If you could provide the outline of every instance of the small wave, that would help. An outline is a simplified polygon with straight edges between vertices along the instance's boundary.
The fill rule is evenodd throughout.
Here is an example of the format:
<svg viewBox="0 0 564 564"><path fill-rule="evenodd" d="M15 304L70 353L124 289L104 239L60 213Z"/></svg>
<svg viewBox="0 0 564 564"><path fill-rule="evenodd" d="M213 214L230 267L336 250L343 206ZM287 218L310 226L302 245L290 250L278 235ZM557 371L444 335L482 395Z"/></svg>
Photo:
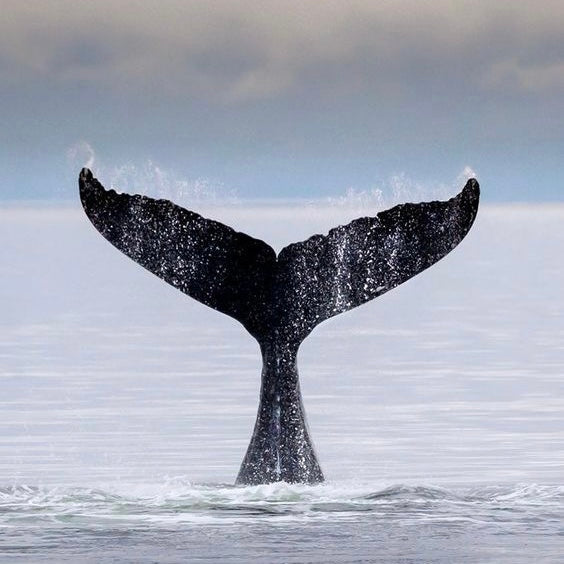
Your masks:
<svg viewBox="0 0 564 564"><path fill-rule="evenodd" d="M443 501L451 499L459 500L460 496L455 493L442 488L434 487L399 485L395 485L367 495L365 498L369 500L387 500L402 499L425 500L434 500Z"/></svg>
<svg viewBox="0 0 564 564"><path fill-rule="evenodd" d="M160 523L197 522L238 522L260 519L318 519L327 516L346 519L361 513L374 513L391 520L419 520L500 521L500 512L519 512L524 518L532 512L564 517L564 486L527 484L507 486L482 486L478 488L445 489L440 487L398 484L375 489L367 485L329 483L313 486L279 483L257 486L239 487L223 484L194 484L178 478L158 484L121 484L95 488L76 487L70 488L55 487L50 488L21 485L0 489L0 525L13 526L24 523L53 523L78 525L95 520L105 520Z"/></svg>

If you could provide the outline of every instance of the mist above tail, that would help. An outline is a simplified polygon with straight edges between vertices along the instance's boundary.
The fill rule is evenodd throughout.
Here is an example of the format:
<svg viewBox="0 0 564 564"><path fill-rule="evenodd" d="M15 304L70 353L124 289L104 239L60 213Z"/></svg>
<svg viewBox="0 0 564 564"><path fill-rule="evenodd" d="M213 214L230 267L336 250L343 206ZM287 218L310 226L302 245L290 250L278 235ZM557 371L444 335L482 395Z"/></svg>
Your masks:
<svg viewBox="0 0 564 564"><path fill-rule="evenodd" d="M308 432L300 392L296 360L299 344L322 321L363 304L394 288L437 262L458 245L472 225L478 209L479 185L472 178L457 196L446 201L399 205L372 217L361 218L331 230L327 235L315 235L305 241L288 245L277 255L266 243L169 202L138 195L119 194L112 190L105 190L88 169L83 169L79 175L80 196L85 212L98 231L119 250L156 275L198 301L238 320L259 343L263 357L261 397L254 433L238 477L237 483L260 483L278 481L315 483L323 479Z"/></svg>

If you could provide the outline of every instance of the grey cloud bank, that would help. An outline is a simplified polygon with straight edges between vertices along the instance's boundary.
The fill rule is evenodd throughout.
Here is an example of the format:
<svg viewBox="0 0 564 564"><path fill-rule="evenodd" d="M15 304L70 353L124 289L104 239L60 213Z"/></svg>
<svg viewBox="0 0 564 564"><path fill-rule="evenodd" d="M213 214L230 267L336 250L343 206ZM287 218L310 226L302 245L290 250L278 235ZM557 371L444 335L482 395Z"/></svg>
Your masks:
<svg viewBox="0 0 564 564"><path fill-rule="evenodd" d="M562 200L564 137L564 5L560 2L405 1L295 2L138 2L3 1L0 28L0 91L2 196L9 198L68 198L73 193L75 171L70 172L65 153L79 140L89 141L105 159L115 164L153 159L189 178L210 177L245 196L318 196L341 193L349 186L369 188L400 172L429 184L451 180L468 164L477 171L487 200Z"/></svg>

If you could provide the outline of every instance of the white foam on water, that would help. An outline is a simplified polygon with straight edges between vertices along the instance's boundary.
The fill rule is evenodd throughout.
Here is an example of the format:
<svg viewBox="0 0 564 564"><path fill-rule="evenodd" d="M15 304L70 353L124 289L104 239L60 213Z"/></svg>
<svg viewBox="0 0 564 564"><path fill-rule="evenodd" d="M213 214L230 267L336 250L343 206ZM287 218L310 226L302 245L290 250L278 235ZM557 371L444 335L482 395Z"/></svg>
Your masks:
<svg viewBox="0 0 564 564"><path fill-rule="evenodd" d="M517 511L521 520L564 518L564 486L521 484L512 485L450 488L396 484L374 489L374 485L363 483L328 483L317 486L296 485L280 483L248 487L238 487L219 484L195 484L178 478L171 481L129 485L112 483L94 488L40 488L23 485L0 489L0 527L12 527L55 522L67 526L87 527L102 520L116 520L133 524L140 521L166 526L173 523L216 523L224 525L247 522L271 521L273 517L306 522L318 519L348 519L357 514L374 513L398 522L439 520L445 522L455 520L472 522L479 516L482 522L499 523L500 518L512 522Z"/></svg>

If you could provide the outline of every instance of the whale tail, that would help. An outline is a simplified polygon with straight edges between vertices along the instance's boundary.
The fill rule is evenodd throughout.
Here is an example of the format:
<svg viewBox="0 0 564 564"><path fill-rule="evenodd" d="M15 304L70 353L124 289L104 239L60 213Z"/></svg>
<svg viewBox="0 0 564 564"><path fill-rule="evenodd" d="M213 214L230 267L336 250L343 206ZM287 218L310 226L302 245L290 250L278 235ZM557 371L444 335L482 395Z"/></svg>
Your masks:
<svg viewBox="0 0 564 564"><path fill-rule="evenodd" d="M268 244L167 201L137 195L119 194L102 186L87 168L79 176L80 196L85 212L98 231L119 250L168 283L200 302L238 320L259 342L263 358L261 397L255 430L236 483L244 484L279 481L315 483L324 480L308 434L299 388L296 357L299 344L318 324L331 317L365 303L392 289L434 264L457 246L473 224L479 204L479 185L472 178L457 196L445 201L398 205L373 217L365 217L286 247L277 255Z"/></svg>
<svg viewBox="0 0 564 564"><path fill-rule="evenodd" d="M238 320L261 344L275 333L292 343L299 343L322 321L365 303L392 289L434 264L456 247L469 230L476 216L479 200L479 183L471 178L459 194L447 201L402 204L371 217L364 217L333 229L326 235L315 235L304 241L288 245L277 255L266 243L167 201L106 190L87 168L79 176L80 196L85 212L98 231L119 250L168 283L200 302Z"/></svg>

